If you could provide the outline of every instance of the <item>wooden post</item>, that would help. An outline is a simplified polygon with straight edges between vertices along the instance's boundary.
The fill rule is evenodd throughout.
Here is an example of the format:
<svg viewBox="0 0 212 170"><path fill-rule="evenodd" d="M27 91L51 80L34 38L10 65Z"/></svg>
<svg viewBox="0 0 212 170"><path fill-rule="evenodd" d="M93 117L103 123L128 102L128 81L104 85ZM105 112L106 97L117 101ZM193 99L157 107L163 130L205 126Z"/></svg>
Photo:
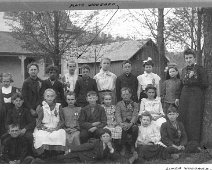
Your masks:
<svg viewBox="0 0 212 170"><path fill-rule="evenodd" d="M21 73L22 79L24 82L25 78L25 66L24 61L26 58L26 56L22 56L24 55L20 56L19 57L20 61L21 59Z"/></svg>

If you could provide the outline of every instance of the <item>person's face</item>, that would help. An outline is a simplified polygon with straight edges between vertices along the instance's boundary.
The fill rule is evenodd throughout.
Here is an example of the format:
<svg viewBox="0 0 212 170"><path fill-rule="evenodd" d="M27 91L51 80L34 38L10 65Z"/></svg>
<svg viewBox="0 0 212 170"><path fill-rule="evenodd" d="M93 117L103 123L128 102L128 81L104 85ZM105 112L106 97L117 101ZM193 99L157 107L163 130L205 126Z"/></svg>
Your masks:
<svg viewBox="0 0 212 170"><path fill-rule="evenodd" d="M20 108L22 105L24 101L22 99L18 98L17 98L13 101L13 105L14 104L16 108Z"/></svg>
<svg viewBox="0 0 212 170"><path fill-rule="evenodd" d="M2 80L3 86L6 87L6 88L10 86L11 80L10 82L10 77L3 77Z"/></svg>
<svg viewBox="0 0 212 170"><path fill-rule="evenodd" d="M169 74L171 78L173 78L177 76L178 72L178 71L173 68L170 68L169 70Z"/></svg>
<svg viewBox="0 0 212 170"><path fill-rule="evenodd" d="M107 143L111 141L111 136L107 133L103 134L101 137L101 141L105 143Z"/></svg>
<svg viewBox="0 0 212 170"><path fill-rule="evenodd" d="M70 105L74 105L76 101L75 98L75 96L73 95L67 95L66 100L67 104Z"/></svg>
<svg viewBox="0 0 212 170"><path fill-rule="evenodd" d="M44 99L45 97L45 101L49 104L52 104L53 103L55 98L56 98L55 93L51 92L52 91L47 91L45 94Z"/></svg>
<svg viewBox="0 0 212 170"><path fill-rule="evenodd" d="M89 95L88 97L87 95L87 100L90 105L96 105L96 103L98 99L99 98L95 95Z"/></svg>
<svg viewBox="0 0 212 170"><path fill-rule="evenodd" d="M195 63L195 57L191 54L187 55L185 55L185 61L188 66L190 66Z"/></svg>
<svg viewBox="0 0 212 170"><path fill-rule="evenodd" d="M54 70L49 72L49 77L51 81L53 81L57 79L57 72Z"/></svg>
<svg viewBox="0 0 212 170"><path fill-rule="evenodd" d="M112 101L112 97L110 95L106 95L105 97L104 95L104 104L108 106L110 106Z"/></svg>
<svg viewBox="0 0 212 170"><path fill-rule="evenodd" d="M132 67L130 63L127 63L123 65L123 72L127 74L131 73Z"/></svg>
<svg viewBox="0 0 212 170"><path fill-rule="evenodd" d="M150 89L146 92L149 99L154 99L155 97L155 90L154 89Z"/></svg>
<svg viewBox="0 0 212 170"><path fill-rule="evenodd" d="M12 138L16 138L20 135L20 131L19 127L14 127L9 129L9 134L10 134Z"/></svg>
<svg viewBox="0 0 212 170"><path fill-rule="evenodd" d="M70 74L74 74L74 73L76 69L76 63L69 63L68 66L69 72Z"/></svg>
<svg viewBox="0 0 212 170"><path fill-rule="evenodd" d="M33 65L29 68L28 72L31 77L36 77L39 71L37 67L34 65Z"/></svg>
<svg viewBox="0 0 212 170"><path fill-rule="evenodd" d="M167 114L168 119L172 122L175 122L178 116L178 113L174 112L171 112Z"/></svg>
<svg viewBox="0 0 212 170"><path fill-rule="evenodd" d="M131 98L131 93L127 90L121 92L121 96L124 101L129 101Z"/></svg>
<svg viewBox="0 0 212 170"><path fill-rule="evenodd" d="M104 71L108 71L110 67L110 61L106 59L105 59L101 62L101 66Z"/></svg>
<svg viewBox="0 0 212 170"><path fill-rule="evenodd" d="M88 77L90 72L89 70L85 68L86 69L82 69L82 77Z"/></svg>
<svg viewBox="0 0 212 170"><path fill-rule="evenodd" d="M142 126L146 127L150 125L151 121L149 116L143 116L142 119L140 117L140 121L142 125Z"/></svg>
<svg viewBox="0 0 212 170"><path fill-rule="evenodd" d="M145 65L144 69L147 73L151 73L153 69L152 65Z"/></svg>

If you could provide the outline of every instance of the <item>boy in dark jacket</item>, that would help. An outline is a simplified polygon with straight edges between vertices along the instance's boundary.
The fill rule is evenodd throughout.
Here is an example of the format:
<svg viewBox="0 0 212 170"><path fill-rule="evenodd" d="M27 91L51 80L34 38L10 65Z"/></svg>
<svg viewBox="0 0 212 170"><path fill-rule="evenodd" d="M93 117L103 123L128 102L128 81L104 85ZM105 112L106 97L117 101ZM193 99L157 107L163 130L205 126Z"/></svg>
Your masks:
<svg viewBox="0 0 212 170"><path fill-rule="evenodd" d="M93 91L98 92L96 80L92 79L89 75L90 71L90 67L89 66L85 64L86 65L82 65L81 70L82 68L82 78L79 78L76 82L75 88L74 91L76 95L76 105L79 107L86 107L84 106L88 105L88 103L86 99L86 96L89 91Z"/></svg>
<svg viewBox="0 0 212 170"><path fill-rule="evenodd" d="M49 76L49 78L43 81L42 84L40 92L41 100L40 102L42 103L43 99L43 95L45 90L49 88L53 89L56 93L57 95L56 99L56 103L61 103L61 104L63 107L66 106L65 98L64 93L63 84L58 79L58 75L59 71L57 67L52 65L47 68L47 72Z"/></svg>
<svg viewBox="0 0 212 170"><path fill-rule="evenodd" d="M89 138L93 137L95 138L99 138L99 136L103 128L106 126L107 122L107 118L105 113L105 109L103 107L96 103L98 99L97 93L95 91L91 91L87 93L87 100L89 104L83 108L81 110L79 118L80 132L80 137L81 143L83 143L87 142Z"/></svg>
<svg viewBox="0 0 212 170"><path fill-rule="evenodd" d="M26 139L27 140L29 149L32 149L33 140L33 136L32 134L34 130L36 124L35 120L30 113L31 112L27 109L23 107L23 101L24 103L23 96L22 97L21 93L15 93L12 97L11 99L14 106L9 112L8 116L7 125L8 126L12 124L18 124L20 129L20 136L24 136Z"/></svg>
<svg viewBox="0 0 212 170"><path fill-rule="evenodd" d="M115 150L111 141L111 134L110 130L106 129L103 129L100 135L100 139L96 139L89 141L91 142L86 143L73 147L70 148L66 154L66 155L59 156L56 160L57 160L61 163L72 163L73 161L81 163L93 163L102 162L110 160L114 160L118 159L118 156Z"/></svg>
<svg viewBox="0 0 212 170"><path fill-rule="evenodd" d="M133 101L138 103L137 90L138 86L138 82L137 77L132 74L131 72L132 68L132 64L129 60L125 60L122 64L123 74L117 77L116 84L116 92L117 102L121 101L122 99L121 94L121 90L123 87L127 87L131 89L132 93L132 97L131 98Z"/></svg>
<svg viewBox="0 0 212 170"><path fill-rule="evenodd" d="M177 118L179 115L177 111L177 107L175 105L171 105L168 110L167 117L168 117L168 121L162 124L160 131L161 133L161 141L169 148L167 148L170 152L171 153L178 153L184 151L187 144L187 136L183 125L181 122L177 121Z"/></svg>
<svg viewBox="0 0 212 170"><path fill-rule="evenodd" d="M8 132L10 135L9 139L8 137L5 143L2 156L2 160L6 163L12 164L29 163L34 159L32 157L28 155L28 150L27 143L26 139L22 136L20 135L21 131L19 127L20 126L16 124L12 124L10 125L9 126L9 130Z"/></svg>

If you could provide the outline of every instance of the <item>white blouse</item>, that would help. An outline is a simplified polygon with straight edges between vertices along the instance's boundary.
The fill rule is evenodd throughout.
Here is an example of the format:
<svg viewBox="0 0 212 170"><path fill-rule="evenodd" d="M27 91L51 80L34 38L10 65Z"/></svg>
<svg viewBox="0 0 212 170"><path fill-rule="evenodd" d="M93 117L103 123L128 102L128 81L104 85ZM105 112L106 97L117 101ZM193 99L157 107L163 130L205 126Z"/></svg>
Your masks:
<svg viewBox="0 0 212 170"><path fill-rule="evenodd" d="M100 72L95 75L94 78L96 81L98 90L100 91L105 90L111 90L111 91L115 89L115 83L117 76L113 73L109 71L103 71L101 68Z"/></svg>
<svg viewBox="0 0 212 170"><path fill-rule="evenodd" d="M142 126L139 126L138 138L137 139L136 143L139 144L145 145L149 143L149 142L153 142L154 144L158 144L160 142L161 138L160 132L156 125L151 123L149 126L145 127L141 125Z"/></svg>
<svg viewBox="0 0 212 170"><path fill-rule="evenodd" d="M153 100L148 100L150 99L143 98L141 101L139 114L141 115L144 111L146 111L150 112L150 113L153 117L161 114L164 115L164 114L161 102L158 98L157 100L157 98Z"/></svg>
<svg viewBox="0 0 212 170"><path fill-rule="evenodd" d="M153 73L148 73L144 72L144 74L138 76L137 78L139 83L142 87L143 90L145 90L146 86L149 84L151 84L155 86L156 88L156 85L159 85L159 82L161 79L157 74Z"/></svg>
<svg viewBox="0 0 212 170"><path fill-rule="evenodd" d="M60 103L56 103L56 105L54 109L52 110L50 110L50 108L48 104L44 101L42 102L43 106L42 105L43 109L43 114L44 114L42 122L43 123L45 127L50 128L56 128L60 120L59 109Z"/></svg>
<svg viewBox="0 0 212 170"><path fill-rule="evenodd" d="M10 94L12 91L12 86L7 87L7 88L3 86L2 89L2 93L5 94ZM4 103L11 103L11 97L7 98L4 97Z"/></svg>

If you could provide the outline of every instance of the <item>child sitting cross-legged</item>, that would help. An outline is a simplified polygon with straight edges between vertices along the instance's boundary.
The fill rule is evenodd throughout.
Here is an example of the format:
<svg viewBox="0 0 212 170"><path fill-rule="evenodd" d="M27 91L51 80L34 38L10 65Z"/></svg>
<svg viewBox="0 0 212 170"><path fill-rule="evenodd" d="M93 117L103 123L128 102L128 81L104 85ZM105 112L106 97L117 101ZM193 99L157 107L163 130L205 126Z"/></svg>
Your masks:
<svg viewBox="0 0 212 170"><path fill-rule="evenodd" d="M66 95L66 101L68 104L69 105L61 110L63 110L62 114L64 118L65 125L66 137L67 143L67 147L73 145L73 146L80 145L80 140L79 136L80 134L78 120L79 115L81 108L79 107L75 107L75 105L74 105L76 101L75 97L75 93L71 92L68 92Z"/></svg>
<svg viewBox="0 0 212 170"><path fill-rule="evenodd" d="M115 150L113 144L111 140L111 134L110 130L106 129L103 129L100 134L100 138L98 139L91 140L87 143L82 144L78 146L73 146L69 148L68 152L64 155L57 156L54 162L59 163L77 163L75 162L82 163L103 163L110 160L114 161L118 159L118 155Z"/></svg>
<svg viewBox="0 0 212 170"><path fill-rule="evenodd" d="M179 114L177 111L177 107L174 105L170 105L170 106L168 109L167 115L168 121L162 124L161 129L161 140L168 148L171 154L172 153L179 153L185 150L187 143L187 135L184 128L183 124L181 122L177 121L177 116L178 118Z"/></svg>
<svg viewBox="0 0 212 170"><path fill-rule="evenodd" d="M56 94L54 90L52 89L46 89L44 93L44 100L42 103L42 107L38 107L37 110L38 118L36 123L36 127L33 134L34 138L34 147L39 155L47 151L48 154L46 154L47 156L51 155L51 151L54 152L61 152L65 151L66 137L66 133L64 129L62 129L64 122L63 118L61 114L62 110L60 106L60 103L55 103Z"/></svg>
<svg viewBox="0 0 212 170"><path fill-rule="evenodd" d="M146 111L141 115L139 117L141 124L139 127L139 131L137 140L135 146L136 144L136 150L138 154L138 156L134 155L130 159L131 163L132 162L136 159L141 159L138 161L144 160L157 159L159 158L166 159L170 157L170 155L160 140L161 139L160 132L156 125L153 123L152 122L152 117L150 113Z"/></svg>
<svg viewBox="0 0 212 170"><path fill-rule="evenodd" d="M24 136L21 136L21 129L20 129L18 124L11 124L10 123L8 132L10 136L5 143L2 155L1 162L12 164L17 164L24 163L22 164L30 163L33 161L33 157L29 156L27 141Z"/></svg>
<svg viewBox="0 0 212 170"><path fill-rule="evenodd" d="M98 97L96 92L94 91L89 91L87 94L87 100L89 104L81 109L80 116L79 115L80 134L80 142L83 143L87 142L89 138L99 138L99 136L104 127L107 125L107 119L104 108L98 104L97 103Z"/></svg>

